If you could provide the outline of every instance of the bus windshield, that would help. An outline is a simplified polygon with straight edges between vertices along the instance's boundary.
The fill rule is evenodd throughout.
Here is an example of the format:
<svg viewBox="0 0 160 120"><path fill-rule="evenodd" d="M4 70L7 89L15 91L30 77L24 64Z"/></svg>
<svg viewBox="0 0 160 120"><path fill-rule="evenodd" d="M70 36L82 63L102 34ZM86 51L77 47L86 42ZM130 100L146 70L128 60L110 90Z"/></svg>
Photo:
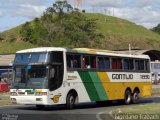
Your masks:
<svg viewBox="0 0 160 120"><path fill-rule="evenodd" d="M48 61L48 53L44 53L46 52L42 53L20 53L16 54L15 60L14 63L22 64L27 63L43 63Z"/></svg>
<svg viewBox="0 0 160 120"><path fill-rule="evenodd" d="M18 66L14 67L14 80L12 86L12 88L17 89L27 89L25 88L30 89L46 89L48 85L47 78L48 68L46 66L42 65L30 65L26 66Z"/></svg>

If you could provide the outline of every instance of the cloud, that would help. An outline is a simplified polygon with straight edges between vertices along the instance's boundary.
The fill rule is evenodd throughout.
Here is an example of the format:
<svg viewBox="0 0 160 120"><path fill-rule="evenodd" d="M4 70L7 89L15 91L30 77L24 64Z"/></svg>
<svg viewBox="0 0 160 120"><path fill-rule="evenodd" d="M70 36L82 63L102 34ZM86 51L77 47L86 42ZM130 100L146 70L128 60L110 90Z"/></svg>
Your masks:
<svg viewBox="0 0 160 120"><path fill-rule="evenodd" d="M24 23L27 21L29 21L36 17L40 17L45 10L49 5L52 5L47 1L52 1L50 0L0 0L0 21L1 25L0 28L0 32L11 28Z"/></svg>
<svg viewBox="0 0 160 120"><path fill-rule="evenodd" d="M45 11L46 7L44 6L38 6L26 4L21 4L23 5L20 5L16 8L18 9L11 9L8 11L9 13L12 12L12 16L20 16L32 18L39 17L41 15L43 15L41 14Z"/></svg>
<svg viewBox="0 0 160 120"><path fill-rule="evenodd" d="M94 6L99 7L122 7L126 5L126 1L128 0L94 0L90 1L87 1L86 4L90 4L92 7L96 7Z"/></svg>
<svg viewBox="0 0 160 120"><path fill-rule="evenodd" d="M4 16L3 15L3 13L0 9L0 17Z"/></svg>
<svg viewBox="0 0 160 120"><path fill-rule="evenodd" d="M32 18L38 17L42 15L42 14L45 10L48 7L46 7L48 2L46 1L48 0L1 0L0 7L1 7L1 11L5 14L2 15L7 15L15 17L19 16L20 17L28 17L29 19Z"/></svg>
<svg viewBox="0 0 160 120"><path fill-rule="evenodd" d="M139 8L143 7L152 6L159 6L160 2L160 0L132 0L132 4L129 6L139 7Z"/></svg>
<svg viewBox="0 0 160 120"><path fill-rule="evenodd" d="M43 5L50 0L1 0L1 3L5 4L9 4L7 3L12 4L16 4L14 5L23 4L27 4L39 6L39 5Z"/></svg>
<svg viewBox="0 0 160 120"><path fill-rule="evenodd" d="M110 10L110 15L113 15L113 8L114 10L114 15L117 17L123 18L136 23L140 25L142 25L148 28L149 28L153 27L159 23L160 23L160 9L159 4L160 6L160 0L95 0L84 2L82 0L83 4L89 11L93 12L97 11L103 13L104 15L104 9ZM85 4L86 4L91 7L88 9Z"/></svg>
<svg viewBox="0 0 160 120"><path fill-rule="evenodd" d="M116 8L115 11L115 16L129 20L136 23L140 25L142 25L148 28L154 27L156 25L160 22L159 19L160 21L160 10L156 10L155 8L155 11L152 7L148 6L149 7L135 8Z"/></svg>

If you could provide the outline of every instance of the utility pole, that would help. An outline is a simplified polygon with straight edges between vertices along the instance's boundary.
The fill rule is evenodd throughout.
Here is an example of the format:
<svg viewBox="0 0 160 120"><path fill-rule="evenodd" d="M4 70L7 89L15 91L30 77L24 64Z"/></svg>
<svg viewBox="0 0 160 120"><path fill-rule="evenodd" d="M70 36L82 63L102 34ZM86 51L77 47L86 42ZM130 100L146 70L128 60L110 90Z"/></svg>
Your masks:
<svg viewBox="0 0 160 120"><path fill-rule="evenodd" d="M82 4L82 0L74 0L75 4L76 7L80 9Z"/></svg>
<svg viewBox="0 0 160 120"><path fill-rule="evenodd" d="M131 55L131 45L129 43L129 55Z"/></svg>
<svg viewBox="0 0 160 120"><path fill-rule="evenodd" d="M105 23L107 21L107 17L106 19L107 15L107 9L105 7L104 12L105 10Z"/></svg>
<svg viewBox="0 0 160 120"><path fill-rule="evenodd" d="M114 7L113 9L113 17L114 15Z"/></svg>

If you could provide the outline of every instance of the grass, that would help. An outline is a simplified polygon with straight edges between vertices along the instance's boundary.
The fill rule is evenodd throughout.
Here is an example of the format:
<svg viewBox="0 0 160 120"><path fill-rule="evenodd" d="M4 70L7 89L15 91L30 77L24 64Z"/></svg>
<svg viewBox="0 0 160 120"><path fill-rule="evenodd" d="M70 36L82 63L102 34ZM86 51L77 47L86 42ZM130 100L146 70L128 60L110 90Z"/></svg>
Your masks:
<svg viewBox="0 0 160 120"><path fill-rule="evenodd" d="M36 47L38 46L29 43L23 42L2 42L4 43L0 43L0 54L14 53L19 50L30 48Z"/></svg>
<svg viewBox="0 0 160 120"><path fill-rule="evenodd" d="M124 36L128 36L137 37L141 36L142 37L151 37L155 39L159 39L160 41L160 35L157 34L149 30L142 26L136 25L136 24L126 20L110 16L106 16L101 14L88 14L86 15L90 18L97 18L97 22L100 29L100 33L101 32L105 34L110 33L116 34L120 34ZM106 22L105 20L106 17Z"/></svg>
<svg viewBox="0 0 160 120"><path fill-rule="evenodd" d="M113 114L159 114L160 107L160 103L150 103L152 104L148 104L140 105L130 106L126 108L116 109L118 110L113 111Z"/></svg>
<svg viewBox="0 0 160 120"><path fill-rule="evenodd" d="M8 105L12 104L10 98L9 93L0 93L0 106L7 105Z"/></svg>
<svg viewBox="0 0 160 120"><path fill-rule="evenodd" d="M152 103L148 104L138 104L133 106L129 106L125 108L120 108L113 111L112 111L111 115L113 119L128 120L147 120L145 119L151 120L149 119L159 120L160 118L159 112L160 108L160 103ZM152 88L153 95L151 96L159 96L160 92L160 85L153 85Z"/></svg>
<svg viewBox="0 0 160 120"><path fill-rule="evenodd" d="M92 15L91 13L86 15L90 18L96 18L97 20L98 27L100 32L104 34L105 38L104 42L102 47L106 49L106 48L111 49L128 49L128 45L129 43L131 44L133 48L150 49L156 49L160 50L159 45L156 43L160 43L160 35L149 30L142 26L136 25L136 24L126 20L110 16L106 16L101 14L97 14L93 13Z"/></svg>
<svg viewBox="0 0 160 120"><path fill-rule="evenodd" d="M113 119L120 120L146 120L146 119L150 120L154 119L155 120L159 120L160 118L159 112L160 108L159 110L160 106L160 103L150 103L152 104L148 104L140 105L130 106L126 108L117 109L117 110L111 112L113 113L109 115L111 115Z"/></svg>

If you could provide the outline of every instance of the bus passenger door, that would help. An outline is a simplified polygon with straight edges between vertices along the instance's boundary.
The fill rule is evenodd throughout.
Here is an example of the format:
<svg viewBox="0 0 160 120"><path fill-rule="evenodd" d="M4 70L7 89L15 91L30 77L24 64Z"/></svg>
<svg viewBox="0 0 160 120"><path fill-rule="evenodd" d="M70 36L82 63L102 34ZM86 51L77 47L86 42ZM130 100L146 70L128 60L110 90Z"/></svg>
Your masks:
<svg viewBox="0 0 160 120"><path fill-rule="evenodd" d="M64 70L63 57L63 52L55 51L57 52L52 52L51 55L51 59L50 57L51 63L49 78L49 87L50 91L56 90L57 89L62 85L63 79Z"/></svg>

